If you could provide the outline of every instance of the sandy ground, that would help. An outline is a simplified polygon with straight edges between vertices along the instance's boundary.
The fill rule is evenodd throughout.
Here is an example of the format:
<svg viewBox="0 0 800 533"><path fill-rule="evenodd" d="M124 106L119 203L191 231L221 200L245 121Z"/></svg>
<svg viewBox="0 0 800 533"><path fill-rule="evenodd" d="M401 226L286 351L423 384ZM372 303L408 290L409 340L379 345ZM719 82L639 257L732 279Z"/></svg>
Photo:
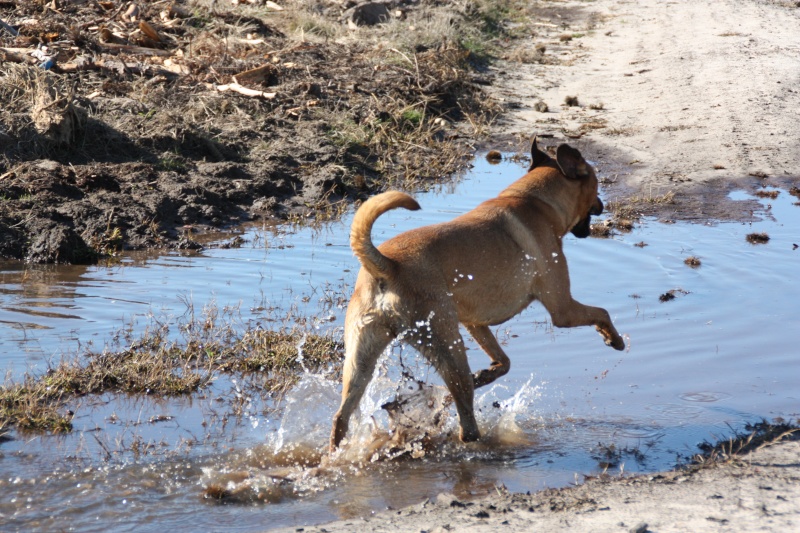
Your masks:
<svg viewBox="0 0 800 533"><path fill-rule="evenodd" d="M795 2L759 0L723 0L718 2L601 0L596 2L565 2L566 7L574 11L567 29L559 19L552 19L553 27L544 26L534 40L547 46L548 53L562 58L562 66L528 64L507 66L501 74L498 95L519 108L497 126L498 133L543 134L573 143L595 161L602 174L618 187L606 187L607 196L630 196L631 191L654 198L674 193L676 202L668 209L671 219L740 218L758 206L732 203L725 198L733 186L752 189L766 185L796 184L800 175L800 121L796 120L800 97L800 45L797 30L800 25L800 11ZM568 48L553 39L555 35L575 35ZM549 113L536 112L533 105L540 101L547 103ZM564 106L566 96L578 97L579 106Z"/></svg>
<svg viewBox="0 0 800 533"><path fill-rule="evenodd" d="M293 531L320 532L369 531L374 532L430 532L461 531L488 532L572 531L587 532L701 532L797 531L800 526L800 440L763 448L737 461L705 468L692 472L674 472L628 478L594 479L575 487L546 490L532 495L503 493L475 502L463 502L448 494L442 494L433 502L429 501L398 511L388 511L366 518L342 521Z"/></svg>
<svg viewBox="0 0 800 533"><path fill-rule="evenodd" d="M800 121L796 120L800 101L800 40L800 9L793 2L725 0L716 2L600 0L562 3L574 12L568 27L555 18L533 40L546 43L550 54L562 54L562 65L517 64L501 67L496 92L514 111L496 125L497 134L528 136L535 132L554 142L568 141L585 151L606 178L605 195L636 190L654 199L671 193L675 200L657 214L682 219L735 218L747 217L749 205L727 199L727 192L738 187L753 189L767 185L786 187L800 183ZM741 459L691 472L673 472L629 478L594 479L576 487L525 494L500 494L475 502L462 502L449 495L402 510L308 528L303 531L566 531L800 531L800 443L796 439L765 447ZM559 49L559 34L579 35L580 46ZM579 106L564 106L565 96L578 96ZM533 109L539 100L549 105L546 114Z"/></svg>

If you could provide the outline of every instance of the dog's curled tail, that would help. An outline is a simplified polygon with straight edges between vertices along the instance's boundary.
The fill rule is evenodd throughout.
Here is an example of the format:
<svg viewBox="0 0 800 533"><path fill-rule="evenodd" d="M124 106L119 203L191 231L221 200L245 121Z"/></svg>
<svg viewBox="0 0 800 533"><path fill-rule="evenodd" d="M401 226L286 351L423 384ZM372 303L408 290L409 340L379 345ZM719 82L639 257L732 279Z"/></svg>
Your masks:
<svg viewBox="0 0 800 533"><path fill-rule="evenodd" d="M356 213L351 227L350 242L352 250L364 268L374 277L380 279L390 276L395 266L394 262L382 254L373 244L371 238L372 227L377 218L387 211L401 207L410 210L420 210L419 204L410 195L397 191L389 191L370 198L360 206Z"/></svg>

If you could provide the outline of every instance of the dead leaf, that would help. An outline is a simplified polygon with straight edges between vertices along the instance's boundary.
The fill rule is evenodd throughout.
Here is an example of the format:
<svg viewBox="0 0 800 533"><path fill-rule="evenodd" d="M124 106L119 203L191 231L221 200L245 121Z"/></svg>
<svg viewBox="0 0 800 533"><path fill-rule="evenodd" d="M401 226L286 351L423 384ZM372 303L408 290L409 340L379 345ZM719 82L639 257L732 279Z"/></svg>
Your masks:
<svg viewBox="0 0 800 533"><path fill-rule="evenodd" d="M148 37L153 40L157 42L161 42L161 37L157 31L147 22L142 19L139 23L139 29Z"/></svg>

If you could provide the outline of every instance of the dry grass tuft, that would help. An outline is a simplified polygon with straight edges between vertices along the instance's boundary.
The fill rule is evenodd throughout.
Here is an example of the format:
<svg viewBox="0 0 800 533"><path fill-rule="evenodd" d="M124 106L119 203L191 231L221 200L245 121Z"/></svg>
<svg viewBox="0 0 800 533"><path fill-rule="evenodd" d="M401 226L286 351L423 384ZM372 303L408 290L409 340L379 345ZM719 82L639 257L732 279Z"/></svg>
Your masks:
<svg viewBox="0 0 800 533"><path fill-rule="evenodd" d="M778 419L772 422L764 420L754 424L749 424L745 426L746 433L740 433L734 432L733 436L715 443L704 442L698 446L703 453L692 456L691 461L692 466L701 467L738 461L746 454L786 439L797 439L800 435L800 428L797 423L791 424L782 419Z"/></svg>
<svg viewBox="0 0 800 533"><path fill-rule="evenodd" d="M755 197L770 199L776 199L780 195L780 191L776 190L759 190L754 193Z"/></svg>
<svg viewBox="0 0 800 533"><path fill-rule="evenodd" d="M170 340L170 331L166 325L156 323L136 340L124 335L116 341L129 345L128 349L98 353L90 352L61 361L42 375L26 374L19 383L9 382L0 387L0 428L14 427L23 431L56 433L70 431L72 414L66 407L69 401L77 397L108 392L166 397L192 394L208 386L219 373L235 374L243 377L255 373L264 375L264 393L279 396L292 386L301 372L327 367L335 377L342 357L342 344L329 336L309 333L299 328L271 330L249 327L240 333L232 326L230 320L221 320L213 309L200 320L191 319L180 326L181 340Z"/></svg>

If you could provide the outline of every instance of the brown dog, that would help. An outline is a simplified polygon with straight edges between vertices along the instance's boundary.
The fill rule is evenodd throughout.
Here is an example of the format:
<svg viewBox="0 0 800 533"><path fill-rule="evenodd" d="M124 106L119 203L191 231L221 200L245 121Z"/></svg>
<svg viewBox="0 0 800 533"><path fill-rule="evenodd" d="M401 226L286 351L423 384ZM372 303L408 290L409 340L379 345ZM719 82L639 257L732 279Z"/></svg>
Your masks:
<svg viewBox="0 0 800 533"><path fill-rule="evenodd" d="M625 346L605 309L583 305L572 298L567 264L562 249L562 237L569 231L582 239L590 234L590 216L602 213L596 174L577 150L565 144L559 145L555 161L537 148L535 138L531 147L532 161L529 172L498 195L449 222L423 227L400 234L376 248L370 239L374 221L383 213L394 208L419 209L417 201L402 192L386 192L367 200L356 213L351 230L351 247L362 265L346 315L345 328L346 358L344 362L342 404L334 417L330 445L333 451L347 433L349 420L369 383L380 355L391 341L402 334L404 340L419 350L437 368L452 396L459 416L461 441L475 441L480 436L474 414L473 389L488 384L507 373L511 364L489 327L509 320L537 298L550 314L553 325L563 327L594 325L609 346L621 351ZM458 324L462 323L492 361L489 368L471 374Z"/></svg>

